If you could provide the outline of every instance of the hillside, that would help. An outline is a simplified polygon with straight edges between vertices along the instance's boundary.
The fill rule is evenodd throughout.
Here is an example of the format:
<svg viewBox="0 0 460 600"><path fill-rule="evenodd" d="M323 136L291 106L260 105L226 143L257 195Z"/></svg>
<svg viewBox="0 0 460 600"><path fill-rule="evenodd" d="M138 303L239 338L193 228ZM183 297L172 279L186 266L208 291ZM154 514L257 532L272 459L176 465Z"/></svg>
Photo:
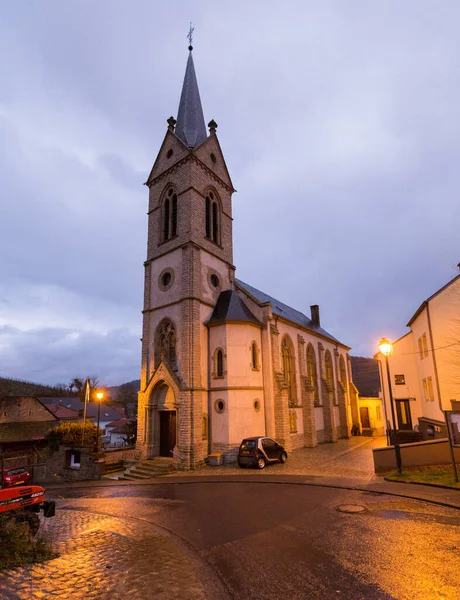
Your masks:
<svg viewBox="0 0 460 600"><path fill-rule="evenodd" d="M351 356L351 361L353 381L357 388L361 397L379 397L379 393L381 388L380 379L380 375L378 361L372 358Z"/></svg>
<svg viewBox="0 0 460 600"><path fill-rule="evenodd" d="M25 395L47 397L56 397L71 396L70 392L56 387L10 378L0 377L0 395L15 395L13 396Z"/></svg>

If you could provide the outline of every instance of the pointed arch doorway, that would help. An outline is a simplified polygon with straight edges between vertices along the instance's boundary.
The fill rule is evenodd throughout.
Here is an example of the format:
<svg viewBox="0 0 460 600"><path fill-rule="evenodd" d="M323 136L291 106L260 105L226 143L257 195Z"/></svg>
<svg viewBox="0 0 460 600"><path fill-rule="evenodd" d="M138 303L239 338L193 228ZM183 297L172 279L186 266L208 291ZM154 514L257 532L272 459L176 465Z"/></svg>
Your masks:
<svg viewBox="0 0 460 600"><path fill-rule="evenodd" d="M155 386L152 391L150 403L151 408L150 427L151 433L150 458L160 456L162 457L173 458L175 448L177 441L177 412L174 391L165 381L160 381Z"/></svg>

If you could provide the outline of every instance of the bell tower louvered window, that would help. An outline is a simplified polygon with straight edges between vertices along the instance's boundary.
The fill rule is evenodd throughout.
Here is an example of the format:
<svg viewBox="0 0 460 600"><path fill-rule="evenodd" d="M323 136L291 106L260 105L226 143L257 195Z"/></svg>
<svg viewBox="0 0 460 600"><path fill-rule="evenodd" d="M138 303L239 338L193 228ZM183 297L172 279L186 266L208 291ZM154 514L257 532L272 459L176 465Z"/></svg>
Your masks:
<svg viewBox="0 0 460 600"><path fill-rule="evenodd" d="M211 191L206 195L205 204L205 230L206 238L217 244L220 244L220 209L218 201L214 193Z"/></svg>
<svg viewBox="0 0 460 600"><path fill-rule="evenodd" d="M176 236L177 234L178 213L177 200L177 195L171 187L169 189L163 203L162 226L162 241L166 241Z"/></svg>

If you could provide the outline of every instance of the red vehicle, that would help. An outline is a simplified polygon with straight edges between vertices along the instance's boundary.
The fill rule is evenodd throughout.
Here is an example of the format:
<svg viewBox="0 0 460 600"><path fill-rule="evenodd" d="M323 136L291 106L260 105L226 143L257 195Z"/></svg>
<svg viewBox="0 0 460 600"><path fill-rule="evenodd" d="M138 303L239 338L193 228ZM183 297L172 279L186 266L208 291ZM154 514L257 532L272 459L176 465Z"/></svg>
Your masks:
<svg viewBox="0 0 460 600"><path fill-rule="evenodd" d="M4 489L0 489L0 514L6 513L18 521L27 522L33 535L37 534L40 524L38 513L43 509L45 517L55 517L55 501L45 501L45 489L40 486L22 486L20 487L13 487Z"/></svg>
<svg viewBox="0 0 460 600"><path fill-rule="evenodd" d="M19 485L24 485L29 483L31 479L31 475L25 468L21 467L11 467L13 468L3 469L3 487L11 487Z"/></svg>

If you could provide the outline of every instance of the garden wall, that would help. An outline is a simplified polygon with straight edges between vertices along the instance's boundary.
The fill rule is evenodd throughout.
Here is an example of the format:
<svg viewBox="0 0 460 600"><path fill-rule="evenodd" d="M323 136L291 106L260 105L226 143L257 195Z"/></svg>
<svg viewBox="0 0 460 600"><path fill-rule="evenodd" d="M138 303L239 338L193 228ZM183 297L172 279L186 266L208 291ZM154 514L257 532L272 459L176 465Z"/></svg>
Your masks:
<svg viewBox="0 0 460 600"><path fill-rule="evenodd" d="M400 445L402 466L404 467L425 466L447 464L451 464L451 457L448 439L439 439ZM396 469L396 464L394 446L373 449L374 469L376 473L388 471ZM460 447L454 448L456 462L460 465Z"/></svg>

